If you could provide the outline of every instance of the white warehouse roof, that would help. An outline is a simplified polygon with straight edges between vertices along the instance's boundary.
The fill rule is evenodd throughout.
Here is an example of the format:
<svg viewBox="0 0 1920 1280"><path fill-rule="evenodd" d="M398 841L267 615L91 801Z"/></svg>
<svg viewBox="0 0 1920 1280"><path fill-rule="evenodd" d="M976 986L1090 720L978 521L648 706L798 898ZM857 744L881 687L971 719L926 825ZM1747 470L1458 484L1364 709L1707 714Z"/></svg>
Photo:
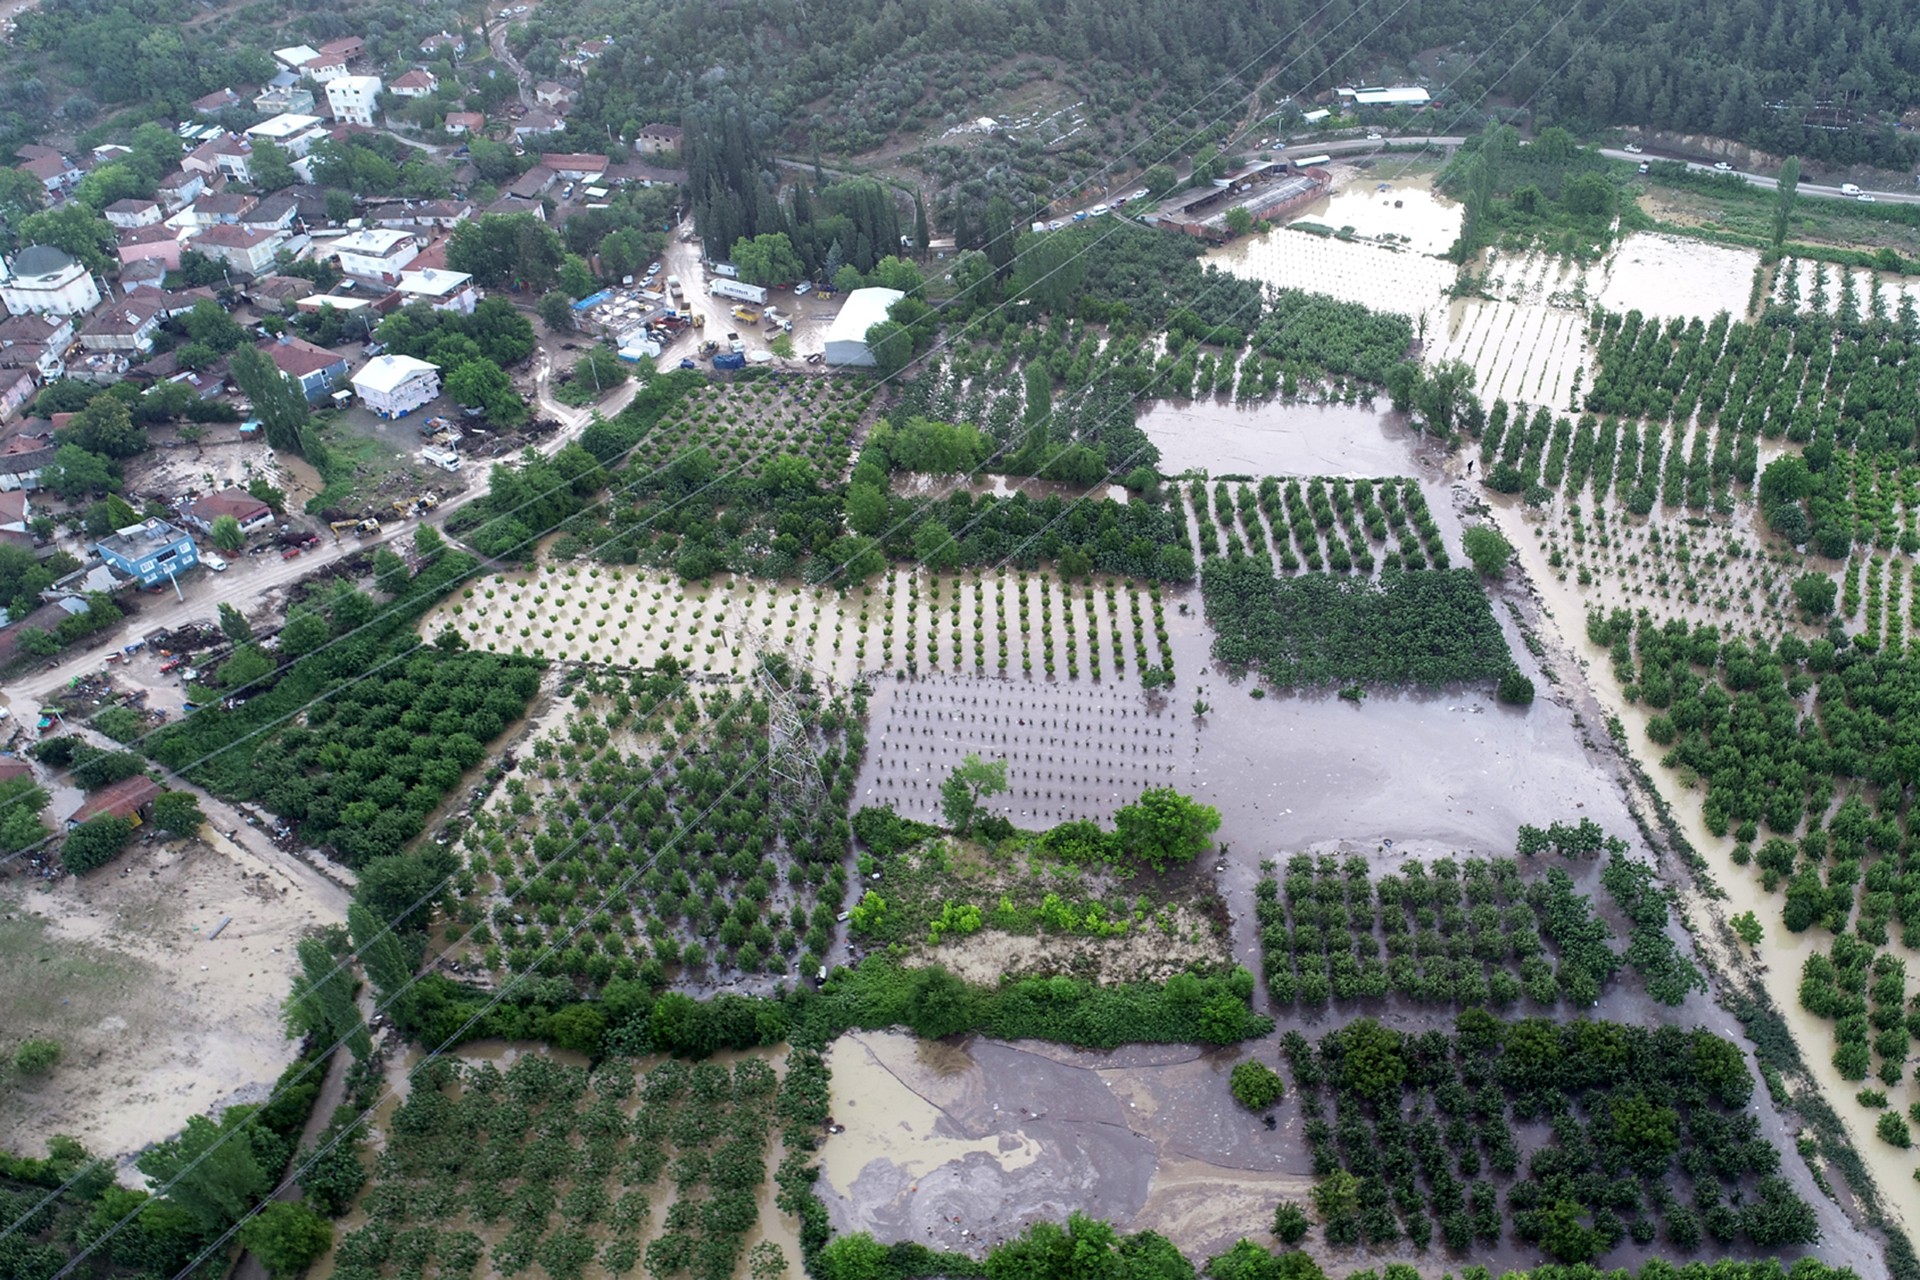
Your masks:
<svg viewBox="0 0 1920 1280"><path fill-rule="evenodd" d="M825 334L825 359L831 364L871 366L875 361L866 345L866 334L872 326L886 320L891 306L906 295L900 290L872 287L852 290Z"/></svg>
<svg viewBox="0 0 1920 1280"><path fill-rule="evenodd" d="M1353 94L1355 102L1361 105L1423 105L1431 101L1427 89L1416 86L1360 89Z"/></svg>
<svg viewBox="0 0 1920 1280"><path fill-rule="evenodd" d="M387 354L374 358L350 379L353 385L360 392L391 393L411 378L423 372L437 371L438 367L428 362L404 355Z"/></svg>

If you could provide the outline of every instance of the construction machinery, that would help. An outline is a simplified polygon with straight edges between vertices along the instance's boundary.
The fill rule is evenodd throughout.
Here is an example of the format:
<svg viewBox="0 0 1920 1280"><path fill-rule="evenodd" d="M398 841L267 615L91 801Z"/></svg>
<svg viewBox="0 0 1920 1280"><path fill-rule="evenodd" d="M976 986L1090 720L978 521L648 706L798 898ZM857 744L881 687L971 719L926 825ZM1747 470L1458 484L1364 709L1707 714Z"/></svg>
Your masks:
<svg viewBox="0 0 1920 1280"><path fill-rule="evenodd" d="M329 523L329 528L337 540L345 533L357 531L358 522L353 520L333 521Z"/></svg>
<svg viewBox="0 0 1920 1280"><path fill-rule="evenodd" d="M760 312L748 306L735 306L731 312L734 317L744 323L756 323L760 318Z"/></svg>

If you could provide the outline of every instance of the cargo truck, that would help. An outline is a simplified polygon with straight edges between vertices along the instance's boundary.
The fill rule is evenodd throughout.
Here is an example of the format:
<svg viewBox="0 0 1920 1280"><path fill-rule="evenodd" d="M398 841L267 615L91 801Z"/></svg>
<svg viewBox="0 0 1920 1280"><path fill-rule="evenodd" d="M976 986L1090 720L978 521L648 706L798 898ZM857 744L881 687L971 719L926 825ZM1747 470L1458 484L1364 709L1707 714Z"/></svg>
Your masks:
<svg viewBox="0 0 1920 1280"><path fill-rule="evenodd" d="M764 305L768 296L767 290L760 286L744 284L736 280L724 279L716 279L710 283L710 292L718 296L730 298L758 305Z"/></svg>

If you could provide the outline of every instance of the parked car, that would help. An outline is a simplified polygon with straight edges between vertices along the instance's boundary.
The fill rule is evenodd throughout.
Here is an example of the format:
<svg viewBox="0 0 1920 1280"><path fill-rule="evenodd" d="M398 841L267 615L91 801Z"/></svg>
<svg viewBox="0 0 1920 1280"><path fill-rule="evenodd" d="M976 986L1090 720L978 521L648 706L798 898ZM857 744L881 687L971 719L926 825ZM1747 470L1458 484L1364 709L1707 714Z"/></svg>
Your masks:
<svg viewBox="0 0 1920 1280"><path fill-rule="evenodd" d="M1728 162L1723 161L1714 163L1713 170L1720 172L1732 172L1733 166Z"/></svg>
<svg viewBox="0 0 1920 1280"><path fill-rule="evenodd" d="M229 566L229 562L218 555L210 552L205 552L200 555L200 562L205 565L213 572L224 572Z"/></svg>
<svg viewBox="0 0 1920 1280"><path fill-rule="evenodd" d="M1633 143L1626 143L1623 149L1630 154L1641 154L1643 149L1639 144Z"/></svg>
<svg viewBox="0 0 1920 1280"><path fill-rule="evenodd" d="M282 552L282 557L283 561L289 561L301 555L301 548L296 546L289 548Z"/></svg>
<svg viewBox="0 0 1920 1280"><path fill-rule="evenodd" d="M1876 202L1876 197L1871 193L1863 193L1854 198L1860 202L1872 203Z"/></svg>
<svg viewBox="0 0 1920 1280"><path fill-rule="evenodd" d="M814 286L810 281L802 281L795 285L793 291L796 296L804 296L812 291Z"/></svg>

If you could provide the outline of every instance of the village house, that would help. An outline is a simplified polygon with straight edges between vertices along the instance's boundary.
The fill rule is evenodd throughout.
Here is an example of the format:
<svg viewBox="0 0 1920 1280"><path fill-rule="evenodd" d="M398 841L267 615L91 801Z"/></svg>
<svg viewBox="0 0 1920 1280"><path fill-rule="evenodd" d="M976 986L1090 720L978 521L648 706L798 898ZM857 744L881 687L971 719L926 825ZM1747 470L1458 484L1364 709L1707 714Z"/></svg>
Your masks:
<svg viewBox="0 0 1920 1280"><path fill-rule="evenodd" d="M37 178L49 194L64 190L78 180L81 171L63 156L56 154L31 159L14 166L17 170Z"/></svg>
<svg viewBox="0 0 1920 1280"><path fill-rule="evenodd" d="M483 113L462 111L447 113L443 129L450 135L459 136L484 133L486 119Z"/></svg>
<svg viewBox="0 0 1920 1280"><path fill-rule="evenodd" d="M285 232L277 229L221 224L204 229L193 236L188 243L191 248L226 265L229 269L251 275L261 273L273 265L277 251L289 239Z"/></svg>
<svg viewBox="0 0 1920 1280"><path fill-rule="evenodd" d="M391 284L397 281L400 273L418 254L418 246L413 236L405 231L368 229L353 233L332 242L332 248L338 256L341 271L352 277Z"/></svg>
<svg viewBox="0 0 1920 1280"><path fill-rule="evenodd" d="M253 104L256 110L265 115L296 114L310 114L316 106L316 96L309 86L291 73L281 73L285 78L284 82L278 77L254 97Z"/></svg>
<svg viewBox="0 0 1920 1280"><path fill-rule="evenodd" d="M569 182L586 181L597 181L607 170L609 158L604 155L577 153L543 153L541 163L550 169L561 179Z"/></svg>
<svg viewBox="0 0 1920 1280"><path fill-rule="evenodd" d="M425 301L435 310L471 314L477 305L480 295L469 274L437 269L403 271L396 287L405 302Z"/></svg>
<svg viewBox="0 0 1920 1280"><path fill-rule="evenodd" d="M372 128L378 108L378 99L382 91L382 80L376 76L357 76L343 75L326 82L326 95L330 112L335 121Z"/></svg>
<svg viewBox="0 0 1920 1280"><path fill-rule="evenodd" d="M646 154L678 153L682 147L683 130L678 126L650 124L641 128L635 139L635 149Z"/></svg>
<svg viewBox="0 0 1920 1280"><path fill-rule="evenodd" d="M338 381L346 377L348 365L346 357L327 348L284 334L256 344L285 376L298 383L310 403L318 403L332 391Z"/></svg>
<svg viewBox="0 0 1920 1280"><path fill-rule="evenodd" d="M229 86L215 91L193 101L190 105L192 111L199 115L216 117L245 105L246 97L242 94Z"/></svg>
<svg viewBox="0 0 1920 1280"><path fill-rule="evenodd" d="M135 580L144 586L171 579L199 563L197 548L190 535L166 521L150 517L140 524L127 527L98 541L95 548L104 562L121 575Z"/></svg>
<svg viewBox="0 0 1920 1280"><path fill-rule="evenodd" d="M78 344L88 352L114 354L134 353L143 356L151 351L155 334L164 320L163 307L156 294L143 290L136 296L115 300L91 317L78 333Z"/></svg>
<svg viewBox="0 0 1920 1280"><path fill-rule="evenodd" d="M430 95L436 91L439 83L436 75L422 68L415 68L397 77L388 87L389 91L399 97L414 98Z"/></svg>
<svg viewBox="0 0 1920 1280"><path fill-rule="evenodd" d="M242 489L229 487L201 496L185 506L180 513L184 522L206 533L211 533L214 522L224 516L234 517L243 534L250 534L272 526L275 517L269 506Z"/></svg>
<svg viewBox="0 0 1920 1280"><path fill-rule="evenodd" d="M160 222L162 216L159 204L155 199L127 198L108 205L103 211L103 215L108 223L120 229L154 225Z"/></svg>
<svg viewBox="0 0 1920 1280"><path fill-rule="evenodd" d="M464 37L452 34L444 31L431 35L421 42L419 46L420 52L430 56L445 53L457 58L466 52L466 44Z"/></svg>
<svg viewBox="0 0 1920 1280"><path fill-rule="evenodd" d="M0 492L17 490L34 491L42 487L41 469L52 462L58 446L52 435L51 424L41 420L29 420L17 424L0 439Z"/></svg>
<svg viewBox="0 0 1920 1280"><path fill-rule="evenodd" d="M547 111L535 110L529 112L513 124L513 132L516 139L524 143L529 140L547 136L560 131L564 128L564 121Z"/></svg>
<svg viewBox="0 0 1920 1280"><path fill-rule="evenodd" d="M473 215L473 205L466 200L432 200L417 202L405 201L384 205L371 215L370 220L377 226L390 229L411 228L427 228L450 229Z"/></svg>
<svg viewBox="0 0 1920 1280"><path fill-rule="evenodd" d="M351 378L353 390L363 404L381 417L390 419L403 417L433 400L440 392L439 368L432 364L406 355L384 354L373 359Z"/></svg>
<svg viewBox="0 0 1920 1280"><path fill-rule="evenodd" d="M21 363L7 351L0 351L0 422L11 421L36 397L42 384L39 377L32 367ZM25 535L14 533L4 522L4 512L10 500L17 497L24 502L24 493L0 493L0 540L13 541Z"/></svg>
<svg viewBox="0 0 1920 1280"><path fill-rule="evenodd" d="M132 227L118 233L116 252L123 266L144 260L157 260L168 269L177 269L181 263L182 247L179 231L169 225Z"/></svg>
<svg viewBox="0 0 1920 1280"><path fill-rule="evenodd" d="M170 212L183 208L206 189L205 175L188 171L183 168L161 179L156 188L156 195L163 203L166 210Z"/></svg>
<svg viewBox="0 0 1920 1280"><path fill-rule="evenodd" d="M542 81L535 86L534 96L536 105L546 108L564 109L564 105L571 101L572 93L565 86L553 81Z"/></svg>
<svg viewBox="0 0 1920 1280"><path fill-rule="evenodd" d="M144 774L138 774L89 793L78 808L66 820L66 826L70 830L94 818L103 817L118 817L137 827L151 816L151 806L160 793L159 785Z"/></svg>
<svg viewBox="0 0 1920 1280"><path fill-rule="evenodd" d="M245 131L249 139L273 141L293 159L304 158L316 143L329 136L318 117L306 114L287 113L262 122Z"/></svg>
<svg viewBox="0 0 1920 1280"><path fill-rule="evenodd" d="M196 200L190 208L194 222L200 226L239 224L243 216L258 206L259 198L251 194L232 191L223 191L205 195Z"/></svg>
<svg viewBox="0 0 1920 1280"><path fill-rule="evenodd" d="M284 195L275 195L259 201L255 206L242 214L239 220L240 225L263 230L291 230L298 216L299 204L297 199Z"/></svg>

